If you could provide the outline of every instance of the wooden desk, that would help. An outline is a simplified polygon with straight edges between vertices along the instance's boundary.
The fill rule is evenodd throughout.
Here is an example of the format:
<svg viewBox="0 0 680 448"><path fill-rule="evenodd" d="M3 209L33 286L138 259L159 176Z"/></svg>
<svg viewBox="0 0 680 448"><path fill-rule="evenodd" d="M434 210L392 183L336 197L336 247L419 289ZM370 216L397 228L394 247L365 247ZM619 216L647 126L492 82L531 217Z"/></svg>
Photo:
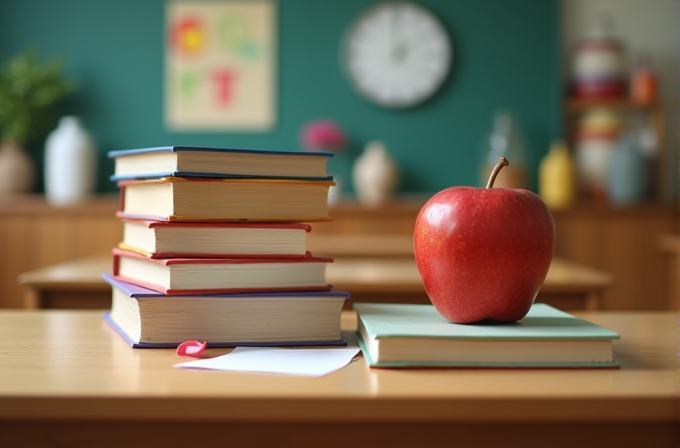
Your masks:
<svg viewBox="0 0 680 448"><path fill-rule="evenodd" d="M105 272L111 272L112 266L112 256L109 254L75 260L24 273L19 276L19 281L22 285L24 294L24 307L28 309L48 308L59 309L71 308L84 309L108 309L111 305L111 287L99 277Z"/></svg>
<svg viewBox="0 0 680 448"><path fill-rule="evenodd" d="M112 264L110 255L106 255L63 263L46 268L22 274L19 279L25 290L25 307L30 309L43 308L110 308L110 288L100 277L101 272L109 272ZM371 258L337 257L327 268L327 282L352 293L352 298L345 306L350 309L354 301L380 301L422 303L429 303L413 259L405 257ZM611 275L560 259L554 259L537 301L547 302L559 308L570 310L583 309L596 310L602 293L612 284Z"/></svg>
<svg viewBox="0 0 680 448"><path fill-rule="evenodd" d="M130 349L103 321L99 311L0 310L0 447L42 447L47 446L92 447L150 446L181 447L200 445L229 446L308 446L319 447L378 446L583 447L677 447L676 430L680 424L680 407L677 368L677 313L578 313L582 317L620 333L621 339L614 344L615 358L621 363L621 370L369 370L361 356L341 370L320 378L173 369L180 360L171 349ZM354 313L343 312L343 334L350 345L357 344L352 334L356 324ZM205 356L226 354L230 349L210 349Z"/></svg>

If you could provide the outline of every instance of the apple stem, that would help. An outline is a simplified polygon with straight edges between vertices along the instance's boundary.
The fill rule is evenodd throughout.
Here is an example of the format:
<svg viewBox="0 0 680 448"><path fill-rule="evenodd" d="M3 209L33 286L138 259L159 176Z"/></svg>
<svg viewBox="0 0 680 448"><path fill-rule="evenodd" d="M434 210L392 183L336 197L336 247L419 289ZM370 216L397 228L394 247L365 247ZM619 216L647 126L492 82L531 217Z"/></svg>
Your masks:
<svg viewBox="0 0 680 448"><path fill-rule="evenodd" d="M494 168L491 174L487 184L486 189L490 189L492 188L496 178L501 169L505 166L508 166L509 164L508 160L504 157L501 157L499 162L498 163Z"/></svg>

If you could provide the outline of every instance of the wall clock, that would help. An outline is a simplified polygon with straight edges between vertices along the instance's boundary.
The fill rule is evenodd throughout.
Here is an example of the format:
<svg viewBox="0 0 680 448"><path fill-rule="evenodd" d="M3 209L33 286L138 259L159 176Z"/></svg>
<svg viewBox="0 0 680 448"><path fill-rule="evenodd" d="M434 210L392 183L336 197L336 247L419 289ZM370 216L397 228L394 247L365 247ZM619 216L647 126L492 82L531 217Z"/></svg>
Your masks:
<svg viewBox="0 0 680 448"><path fill-rule="evenodd" d="M431 12L420 5L409 1L387 1L376 4L365 11L350 27L343 43L342 54L342 64L351 83L362 96L380 106L391 108L408 108L419 104L431 97L443 84L450 70L452 59L452 45L448 33L442 24Z"/></svg>

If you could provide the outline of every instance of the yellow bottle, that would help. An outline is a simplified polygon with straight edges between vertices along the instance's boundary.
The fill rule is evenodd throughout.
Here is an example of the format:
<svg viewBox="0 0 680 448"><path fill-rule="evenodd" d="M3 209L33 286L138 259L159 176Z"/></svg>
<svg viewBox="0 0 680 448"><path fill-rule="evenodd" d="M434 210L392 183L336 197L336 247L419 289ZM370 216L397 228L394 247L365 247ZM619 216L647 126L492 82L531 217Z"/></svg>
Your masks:
<svg viewBox="0 0 680 448"><path fill-rule="evenodd" d="M565 142L558 140L553 143L549 152L541 161L539 168L539 194L546 204L551 208L566 208L574 202L576 194L576 188L575 167Z"/></svg>

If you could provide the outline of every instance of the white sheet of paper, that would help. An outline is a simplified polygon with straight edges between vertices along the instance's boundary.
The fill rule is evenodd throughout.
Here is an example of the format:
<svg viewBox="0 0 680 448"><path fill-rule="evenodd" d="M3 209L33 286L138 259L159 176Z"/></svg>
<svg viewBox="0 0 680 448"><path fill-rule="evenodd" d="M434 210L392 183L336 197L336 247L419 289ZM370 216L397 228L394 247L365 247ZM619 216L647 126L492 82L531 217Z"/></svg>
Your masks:
<svg viewBox="0 0 680 448"><path fill-rule="evenodd" d="M287 349L267 347L236 347L231 353L213 358L196 360L178 364L174 366L180 368L222 370L227 371L271 373L293 375L321 377L340 369L349 363L359 351L358 347L330 349Z"/></svg>

